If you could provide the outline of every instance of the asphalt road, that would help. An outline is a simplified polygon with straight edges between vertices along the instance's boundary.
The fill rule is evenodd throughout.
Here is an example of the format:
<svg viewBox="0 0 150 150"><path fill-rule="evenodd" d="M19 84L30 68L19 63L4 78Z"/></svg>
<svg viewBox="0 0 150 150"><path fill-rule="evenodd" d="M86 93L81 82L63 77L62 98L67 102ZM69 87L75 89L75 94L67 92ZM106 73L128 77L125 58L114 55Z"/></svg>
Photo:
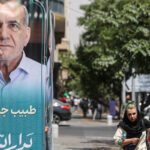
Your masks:
<svg viewBox="0 0 150 150"><path fill-rule="evenodd" d="M78 126L68 125L64 125L59 127L59 135L62 136L69 136L78 137L76 136L83 137L99 137L108 138L112 138L116 130L116 126L108 126L108 125L103 123L103 127L102 125L99 126L98 124L101 124L100 120L97 124L96 122L97 126L95 124L94 122L89 123L95 125L91 126L88 126L88 123L81 119L81 124Z"/></svg>
<svg viewBox="0 0 150 150"><path fill-rule="evenodd" d="M112 125L108 125L107 123L107 119L105 118L104 118L100 120L92 120L90 116L88 118L84 119L80 113L81 112L74 112L71 120L66 122L62 122L59 127L59 137L54 139L54 150L116 150L120 149L115 145L112 138L116 130L116 126L118 122L119 121L113 121Z"/></svg>

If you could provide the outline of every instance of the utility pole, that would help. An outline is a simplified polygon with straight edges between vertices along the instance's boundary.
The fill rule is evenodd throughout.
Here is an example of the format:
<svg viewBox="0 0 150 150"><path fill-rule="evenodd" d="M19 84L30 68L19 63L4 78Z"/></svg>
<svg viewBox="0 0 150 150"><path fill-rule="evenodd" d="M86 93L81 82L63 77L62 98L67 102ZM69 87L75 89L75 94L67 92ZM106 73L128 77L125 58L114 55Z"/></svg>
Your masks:
<svg viewBox="0 0 150 150"><path fill-rule="evenodd" d="M135 72L135 68L132 68L132 101L136 102L135 101L135 78L134 74Z"/></svg>
<svg viewBox="0 0 150 150"><path fill-rule="evenodd" d="M123 78L122 85L122 104L125 104L126 100L126 92L125 81L126 83L125 78L125 73Z"/></svg>

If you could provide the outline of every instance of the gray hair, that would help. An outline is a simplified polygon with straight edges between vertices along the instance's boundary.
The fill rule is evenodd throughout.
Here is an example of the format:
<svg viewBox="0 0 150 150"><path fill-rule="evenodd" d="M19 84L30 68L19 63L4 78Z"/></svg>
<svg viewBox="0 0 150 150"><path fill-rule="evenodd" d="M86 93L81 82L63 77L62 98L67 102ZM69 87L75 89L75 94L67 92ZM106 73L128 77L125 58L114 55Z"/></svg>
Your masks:
<svg viewBox="0 0 150 150"><path fill-rule="evenodd" d="M26 28L29 24L29 14L27 9L26 6L22 5L24 10L24 25Z"/></svg>
<svg viewBox="0 0 150 150"><path fill-rule="evenodd" d="M24 11L24 18L23 23L26 28L29 24L29 14L27 9L26 6L21 3L19 4L23 7ZM19 3L18 0L0 0L0 3L4 4L5 3L11 1L15 1Z"/></svg>

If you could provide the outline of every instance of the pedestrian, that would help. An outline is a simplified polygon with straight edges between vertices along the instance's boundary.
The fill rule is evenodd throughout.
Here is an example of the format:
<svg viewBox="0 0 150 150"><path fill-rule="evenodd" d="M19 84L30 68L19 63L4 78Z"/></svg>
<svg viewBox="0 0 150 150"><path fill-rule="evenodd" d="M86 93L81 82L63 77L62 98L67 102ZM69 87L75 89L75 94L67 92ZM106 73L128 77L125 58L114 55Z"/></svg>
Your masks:
<svg viewBox="0 0 150 150"><path fill-rule="evenodd" d="M74 107L74 97L71 97L71 98L70 102L72 107Z"/></svg>
<svg viewBox="0 0 150 150"><path fill-rule="evenodd" d="M87 98L83 98L80 103L80 107L81 107L83 113L83 117L86 118L88 110L88 99Z"/></svg>
<svg viewBox="0 0 150 150"><path fill-rule="evenodd" d="M97 101L95 100L91 100L90 107L90 108L92 112L92 117L94 114L94 113L97 109Z"/></svg>
<svg viewBox="0 0 150 150"><path fill-rule="evenodd" d="M115 119L116 113L116 108L117 104L115 100L112 98L111 97L109 104L109 112L111 116L112 114L113 119Z"/></svg>
<svg viewBox="0 0 150 150"><path fill-rule="evenodd" d="M80 101L77 97L76 95L74 98L74 111L77 112L79 103L80 103Z"/></svg>
<svg viewBox="0 0 150 150"><path fill-rule="evenodd" d="M125 103L122 103L120 111L120 119L122 119L125 111L125 108L127 104L128 103L132 102L131 97L131 96L132 95L128 94L127 93Z"/></svg>
<svg viewBox="0 0 150 150"><path fill-rule="evenodd" d="M150 123L148 120L144 119L142 119L141 115L137 109L135 103L131 102L126 105L126 106L124 115L123 120L119 123L117 127L118 127L116 132L113 138L114 138L115 143L119 145L120 146L120 150L147 150L146 137L146 132L150 127Z"/></svg>
<svg viewBox="0 0 150 150"><path fill-rule="evenodd" d="M97 107L97 113L96 117L97 119L101 119L102 113L102 106L101 102L98 102Z"/></svg>

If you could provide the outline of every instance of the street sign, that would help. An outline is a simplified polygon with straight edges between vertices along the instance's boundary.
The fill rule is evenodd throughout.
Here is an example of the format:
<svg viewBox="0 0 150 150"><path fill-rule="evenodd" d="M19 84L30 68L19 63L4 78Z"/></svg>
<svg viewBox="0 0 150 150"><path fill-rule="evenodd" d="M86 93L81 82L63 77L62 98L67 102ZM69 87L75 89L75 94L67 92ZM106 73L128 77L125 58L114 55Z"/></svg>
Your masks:
<svg viewBox="0 0 150 150"><path fill-rule="evenodd" d="M141 75L137 75L135 78L135 92L150 92L150 75L148 74L143 74ZM132 92L132 77L131 77L127 80L126 85L126 92Z"/></svg>

